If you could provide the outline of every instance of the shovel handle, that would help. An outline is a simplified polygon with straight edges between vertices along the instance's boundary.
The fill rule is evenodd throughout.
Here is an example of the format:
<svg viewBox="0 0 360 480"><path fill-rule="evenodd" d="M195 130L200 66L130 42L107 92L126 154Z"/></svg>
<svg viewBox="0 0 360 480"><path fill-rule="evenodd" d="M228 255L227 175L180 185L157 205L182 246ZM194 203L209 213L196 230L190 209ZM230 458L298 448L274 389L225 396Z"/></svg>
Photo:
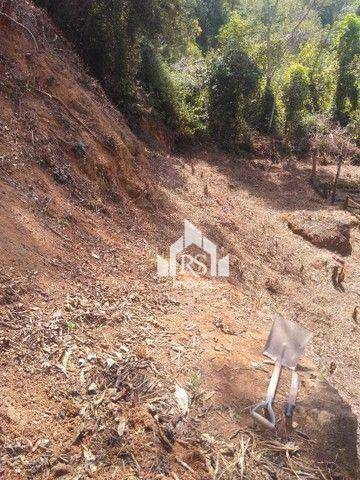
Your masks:
<svg viewBox="0 0 360 480"><path fill-rule="evenodd" d="M299 387L299 378L297 373L294 369L292 373L291 383L290 394L288 400L288 402L285 407L285 415L287 418L291 418L295 409L296 400Z"/></svg>
<svg viewBox="0 0 360 480"><path fill-rule="evenodd" d="M266 428L270 429L274 429L276 425L276 420L274 411L272 407L272 403L276 394L277 389L282 369L282 363L281 365L282 356L280 360L281 361L277 361L274 368L269 384L266 399L264 402L262 402L255 406L251 413L255 420ZM262 409L262 408L267 410L269 416L269 420L263 416L258 413L258 410Z"/></svg>
<svg viewBox="0 0 360 480"><path fill-rule="evenodd" d="M269 384L266 399L267 404L271 405L275 397L279 382L282 369L281 361L277 361L274 368Z"/></svg>

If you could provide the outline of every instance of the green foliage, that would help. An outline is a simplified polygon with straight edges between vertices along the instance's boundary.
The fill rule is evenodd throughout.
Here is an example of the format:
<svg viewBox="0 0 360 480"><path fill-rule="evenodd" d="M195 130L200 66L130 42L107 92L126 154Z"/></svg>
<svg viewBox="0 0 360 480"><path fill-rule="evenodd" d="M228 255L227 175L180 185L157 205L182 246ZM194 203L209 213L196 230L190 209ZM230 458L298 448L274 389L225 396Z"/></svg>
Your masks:
<svg viewBox="0 0 360 480"><path fill-rule="evenodd" d="M207 106L208 100L208 92L206 87L207 75L207 70L203 61L199 60L184 59L172 69L171 75L175 86L175 92L177 92L178 104L179 129L181 134L188 136L192 136L196 134L203 134L207 132L208 118Z"/></svg>
<svg viewBox="0 0 360 480"><path fill-rule="evenodd" d="M321 20L323 25L330 25L334 23L334 19L336 14L340 12L343 4L343 0L321 0L315 5L320 15Z"/></svg>
<svg viewBox="0 0 360 480"><path fill-rule="evenodd" d="M229 21L224 25L220 28L218 36L218 41L220 49L226 51L235 50L239 48L245 49L249 52L251 45L251 39L253 35L254 25L247 19L243 17L237 12L233 12L230 17Z"/></svg>
<svg viewBox="0 0 360 480"><path fill-rule="evenodd" d="M329 114L332 109L336 87L337 65L335 52L331 49L331 45L329 31L325 30L322 38L318 42L317 40L306 43L299 53L298 60L309 69L310 89L310 108L313 113L324 113Z"/></svg>
<svg viewBox="0 0 360 480"><path fill-rule="evenodd" d="M76 323L72 321L68 321L67 324L68 329L71 331L75 331L77 329L77 325Z"/></svg>
<svg viewBox="0 0 360 480"><path fill-rule="evenodd" d="M348 132L357 144L359 147L360 145L360 109L355 110L357 111L352 112L349 119L349 123L347 126L347 130Z"/></svg>
<svg viewBox="0 0 360 480"><path fill-rule="evenodd" d="M218 40L219 50L213 53L213 58L211 63L209 85L209 115L210 129L213 134L225 148L234 150L241 149L249 150L251 146L251 129L256 127L257 112L256 103L261 72L252 56L250 39L253 32L253 28L249 21L245 19L235 11L230 17L228 22L219 29Z"/></svg>
<svg viewBox="0 0 360 480"><path fill-rule="evenodd" d="M287 132L293 137L307 139L308 126L312 116L334 117L343 124L349 124L349 130L355 138L358 126L359 92L360 18L355 12L358 6L356 0L319 0L312 2L301 0L158 0L34 0L38 4L45 7L73 43L92 72L102 83L109 95L127 113L132 112L135 105L142 101L152 108L168 126L181 135L193 136L211 131L221 144L231 149L250 148L252 131L256 129L268 134Z"/></svg>
<svg viewBox="0 0 360 480"><path fill-rule="evenodd" d="M349 122L351 114L357 110L359 106L359 74L360 52L360 17L355 14L349 14L339 23L339 30L337 46L337 50L339 66L339 71L336 94L335 107L335 117L343 126Z"/></svg>
<svg viewBox="0 0 360 480"><path fill-rule="evenodd" d="M286 73L285 82L283 89L283 102L285 107L286 125L296 125L301 118L307 111L309 107L310 91L310 85L309 72L308 68L298 63L295 63L291 65Z"/></svg>
<svg viewBox="0 0 360 480"><path fill-rule="evenodd" d="M285 80L283 88L282 101L284 105L285 113L285 129L293 143L294 152L303 154L307 152L309 148L309 124L311 120L309 113L310 109L311 87L311 82L309 76L309 69L298 63L292 63L285 74Z"/></svg>
<svg viewBox="0 0 360 480"><path fill-rule="evenodd" d="M147 46L143 48L141 75L141 80L145 89L149 95L153 106L160 114L163 120L170 127L178 131L180 135L187 135L191 136L197 133L204 132L206 128L206 111L204 107L205 101L203 97L205 70L204 64L200 60L186 61L184 59L172 67L164 61L160 54L153 47Z"/></svg>
<svg viewBox="0 0 360 480"><path fill-rule="evenodd" d="M150 96L153 105L157 110L161 112L168 125L176 129L177 107L173 94L174 87L168 66L163 62L161 57L151 46L144 46L142 57L142 65L140 78L147 92Z"/></svg>
<svg viewBox="0 0 360 480"><path fill-rule="evenodd" d="M35 0L40 5L45 7L75 45L93 73L98 77L112 97L118 104L123 106L131 103L135 96L137 79L141 62L140 48L142 40L146 38L156 44L166 44L169 54L172 50L172 46L183 44L191 28L187 13L187 0L107 0ZM173 28L173 20L176 16L178 20L176 32Z"/></svg>
<svg viewBox="0 0 360 480"><path fill-rule="evenodd" d="M250 146L250 133L249 114L254 108L255 95L259 82L260 76L260 72L256 64L252 61L247 53L240 49L235 50L230 50L214 60L211 68L209 102L209 113L210 125L212 132L226 148L236 149L240 148L249 150Z"/></svg>

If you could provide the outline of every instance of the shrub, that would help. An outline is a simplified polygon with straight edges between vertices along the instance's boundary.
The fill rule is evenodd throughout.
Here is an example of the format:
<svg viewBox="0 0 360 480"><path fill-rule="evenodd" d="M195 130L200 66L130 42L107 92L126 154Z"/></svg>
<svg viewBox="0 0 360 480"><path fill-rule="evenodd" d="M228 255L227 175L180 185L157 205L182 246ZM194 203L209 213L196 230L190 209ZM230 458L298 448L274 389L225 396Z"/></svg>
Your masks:
<svg viewBox="0 0 360 480"><path fill-rule="evenodd" d="M355 111L350 115L349 122L347 129L348 132L354 140L356 144L360 147L360 109L358 109Z"/></svg>
<svg viewBox="0 0 360 480"><path fill-rule="evenodd" d="M142 53L142 62L140 74L140 79L146 91L149 95L153 106L157 111L161 112L164 121L170 126L176 128L177 108L173 93L174 88L169 69L154 49L150 46L144 46Z"/></svg>
<svg viewBox="0 0 360 480"><path fill-rule="evenodd" d="M171 73L178 99L178 107L180 127L180 133L189 136L206 133L208 122L208 114L207 110L208 98L208 92L206 83L207 79L207 70L205 64L202 60L192 61L188 59L184 59L171 69Z"/></svg>
<svg viewBox="0 0 360 480"><path fill-rule="evenodd" d="M197 41L202 50L209 51L212 47L216 46L217 40L217 35L222 25L226 22L227 16L224 0L197 0L192 2L195 17L198 19L200 29L199 34L197 37Z"/></svg>

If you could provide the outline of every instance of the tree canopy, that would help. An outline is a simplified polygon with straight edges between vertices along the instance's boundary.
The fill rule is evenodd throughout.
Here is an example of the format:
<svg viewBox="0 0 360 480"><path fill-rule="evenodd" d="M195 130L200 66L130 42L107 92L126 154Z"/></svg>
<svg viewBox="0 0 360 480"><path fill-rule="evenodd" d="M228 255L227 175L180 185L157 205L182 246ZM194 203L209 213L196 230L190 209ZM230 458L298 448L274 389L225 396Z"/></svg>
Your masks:
<svg viewBox="0 0 360 480"><path fill-rule="evenodd" d="M221 143L233 148L238 145L243 148L252 132L258 130L271 134L297 131L301 118L302 132L306 133L306 121L320 113L332 121L358 129L360 21L358 5L353 0L146 0L36 0L38 4L46 8L77 48L92 71L99 79L115 102L126 112L145 98L162 120L182 135L210 134L215 132Z"/></svg>

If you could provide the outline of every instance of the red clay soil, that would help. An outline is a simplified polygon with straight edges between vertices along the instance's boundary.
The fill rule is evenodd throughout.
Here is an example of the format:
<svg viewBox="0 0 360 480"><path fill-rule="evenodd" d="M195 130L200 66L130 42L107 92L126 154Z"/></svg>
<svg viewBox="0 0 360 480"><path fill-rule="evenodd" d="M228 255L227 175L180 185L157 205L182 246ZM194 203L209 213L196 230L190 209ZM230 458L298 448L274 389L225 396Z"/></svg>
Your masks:
<svg viewBox="0 0 360 480"><path fill-rule="evenodd" d="M137 140L96 82L86 74L78 58L40 10L24 0L18 2L14 17L34 33L39 49L24 30L9 22L2 23L0 49L0 245L1 259L0 282L0 477L8 480L28 478L169 479L235 479L356 478L356 421L349 408L323 380L330 382L356 413L360 415L359 332L354 308L359 304L359 230L351 230L352 255L346 259L344 290L335 289L330 276L340 259L326 249L319 249L288 230L288 216L312 211L337 213L314 194L307 181L308 166L287 160L276 166L265 159L253 160L229 157L208 144L174 156L148 150ZM284 374L277 403L278 429L273 433L264 432L251 421L249 408L264 397L272 366L263 362L262 350L274 316L277 312L304 325L315 334L300 367L302 382L298 409L292 425L286 425L281 411L289 384L288 374ZM230 253L230 278L184 277L176 283L156 277L156 255L169 256L169 246L182 235L186 218L217 244L222 256ZM189 412L183 416L175 392L176 383L186 390L189 400ZM325 432L338 421L343 421L347 431ZM318 430L312 428L311 417L317 418Z"/></svg>

